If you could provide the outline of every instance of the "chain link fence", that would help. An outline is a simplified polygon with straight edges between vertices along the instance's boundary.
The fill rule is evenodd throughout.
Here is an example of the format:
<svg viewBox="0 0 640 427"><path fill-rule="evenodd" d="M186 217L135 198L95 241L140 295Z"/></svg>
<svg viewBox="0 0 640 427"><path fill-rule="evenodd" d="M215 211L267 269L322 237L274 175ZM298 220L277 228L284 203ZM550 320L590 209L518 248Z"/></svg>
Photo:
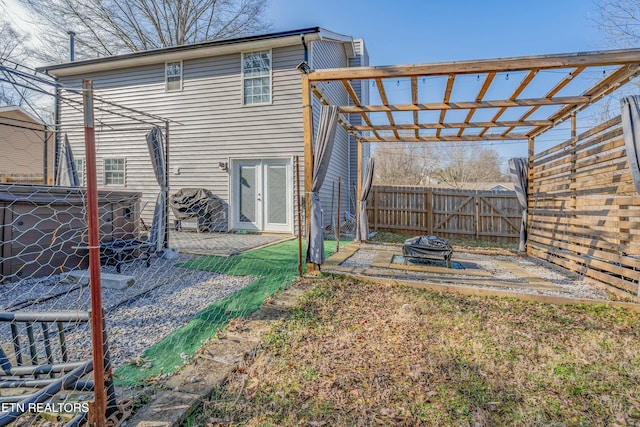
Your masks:
<svg viewBox="0 0 640 427"><path fill-rule="evenodd" d="M154 156L146 137L152 129L160 129L163 162L172 123L160 117L131 109L97 95L93 99L96 164L86 152L83 93L79 87L56 88L52 81L50 90L59 89L58 102L65 112L60 125L0 121L0 129L9 141L16 136L15 129L23 129L35 140L33 144L12 143L9 149L16 160L0 166L0 177L19 176L14 170L29 170L28 179L0 179L0 332L0 426L20 417L22 425L43 425L49 421L47 413L74 423L86 418L95 395L91 377L95 338L90 320L95 311L90 266L89 199L91 179L97 184L101 298L104 330L95 332L104 337L105 367L107 374L113 372L113 381L106 377L107 415L114 425L123 416L140 385L163 379L188 362L204 344L213 339L233 319L245 317L260 307L267 299L298 279L303 264L296 237L303 235L298 225L304 226L304 202L295 172L282 184L295 190L288 197L294 198L295 233L256 233L244 230L228 231L228 204L211 191L171 187L154 175ZM353 236L354 224L351 206L338 206L338 188L336 183L330 224L325 231L328 239ZM119 144L126 144L127 161L119 161ZM326 244L327 257L337 248Z"/></svg>

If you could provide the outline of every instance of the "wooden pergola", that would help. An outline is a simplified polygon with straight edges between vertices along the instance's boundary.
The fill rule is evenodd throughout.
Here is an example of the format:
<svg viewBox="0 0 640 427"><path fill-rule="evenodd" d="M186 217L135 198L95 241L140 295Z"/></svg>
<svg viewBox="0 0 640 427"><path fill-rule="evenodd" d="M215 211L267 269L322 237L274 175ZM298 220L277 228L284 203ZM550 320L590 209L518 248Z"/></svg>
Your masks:
<svg viewBox="0 0 640 427"><path fill-rule="evenodd" d="M488 141L528 141L529 159L533 156L535 138L562 122L571 119L571 135L576 136L576 114L614 91L637 76L640 65L640 49L618 50L425 64L382 66L312 70L302 75L302 93L305 157L305 192L310 192L313 165L312 100L313 95L325 104L335 104L324 87L329 84L341 84L348 94L348 104L338 105L340 114L339 124L358 141L358 194L360 194L362 174L362 143L388 143ZM366 104L359 97L353 83L364 80L376 91L381 102L377 105ZM425 102L424 81L439 80L445 87L438 92L444 95L436 102ZM477 92L465 99L453 96L459 81L472 79L477 82ZM404 90L403 103L390 103L389 88L400 89L400 80L409 82ZM508 81L511 88L506 95L493 98L491 94ZM492 117L488 120L473 120L483 109L491 109ZM352 124L352 117L360 117L361 124ZM449 117L464 115L464 120ZM413 120L405 120L408 114ZM451 114L459 109L462 113Z"/></svg>

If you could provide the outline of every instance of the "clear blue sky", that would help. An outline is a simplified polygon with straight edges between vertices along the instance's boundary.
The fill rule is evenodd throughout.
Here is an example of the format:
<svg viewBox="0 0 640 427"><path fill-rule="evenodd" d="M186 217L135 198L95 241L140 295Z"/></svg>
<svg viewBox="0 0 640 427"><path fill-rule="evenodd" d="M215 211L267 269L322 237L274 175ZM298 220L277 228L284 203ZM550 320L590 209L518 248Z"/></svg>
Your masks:
<svg viewBox="0 0 640 427"><path fill-rule="evenodd" d="M607 49L594 21L595 0L438 0L321 0L270 0L269 16L275 32L317 26L346 35L364 39L370 56L370 65L408 64L576 52ZM496 149L503 159L527 155L526 143L508 143L482 144ZM544 141L539 141L538 148L543 148Z"/></svg>
<svg viewBox="0 0 640 427"><path fill-rule="evenodd" d="M365 39L372 65L404 64L572 52L603 49L602 39L592 19L595 9L594 0L410 0L270 0L269 17L276 31L318 26L343 34Z"/></svg>

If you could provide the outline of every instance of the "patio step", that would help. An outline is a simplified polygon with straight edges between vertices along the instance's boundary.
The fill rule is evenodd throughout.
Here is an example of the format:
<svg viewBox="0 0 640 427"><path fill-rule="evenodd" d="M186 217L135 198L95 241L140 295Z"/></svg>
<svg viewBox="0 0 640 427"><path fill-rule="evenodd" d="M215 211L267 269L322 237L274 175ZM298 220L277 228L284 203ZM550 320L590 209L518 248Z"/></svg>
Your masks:
<svg viewBox="0 0 640 427"><path fill-rule="evenodd" d="M133 285L135 282L135 277L121 274L101 273L100 278L101 286L105 288L116 289L121 290ZM85 285L89 284L90 278L90 274L88 270L74 270L76 271L67 272L62 274L62 282L75 283Z"/></svg>

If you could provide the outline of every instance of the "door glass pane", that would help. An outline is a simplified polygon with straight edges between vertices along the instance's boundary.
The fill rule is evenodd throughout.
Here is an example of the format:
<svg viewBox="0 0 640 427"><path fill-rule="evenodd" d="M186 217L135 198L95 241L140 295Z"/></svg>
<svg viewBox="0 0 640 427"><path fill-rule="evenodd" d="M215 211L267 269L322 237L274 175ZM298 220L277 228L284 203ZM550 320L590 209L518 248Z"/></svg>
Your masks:
<svg viewBox="0 0 640 427"><path fill-rule="evenodd" d="M241 165L239 169L239 189L240 195L239 199L240 203L239 210L239 222L256 222L256 170L255 166Z"/></svg>
<svg viewBox="0 0 640 427"><path fill-rule="evenodd" d="M282 165L267 165L267 184L268 210L267 214L268 222L272 224L286 224L287 220L286 183L286 166Z"/></svg>

